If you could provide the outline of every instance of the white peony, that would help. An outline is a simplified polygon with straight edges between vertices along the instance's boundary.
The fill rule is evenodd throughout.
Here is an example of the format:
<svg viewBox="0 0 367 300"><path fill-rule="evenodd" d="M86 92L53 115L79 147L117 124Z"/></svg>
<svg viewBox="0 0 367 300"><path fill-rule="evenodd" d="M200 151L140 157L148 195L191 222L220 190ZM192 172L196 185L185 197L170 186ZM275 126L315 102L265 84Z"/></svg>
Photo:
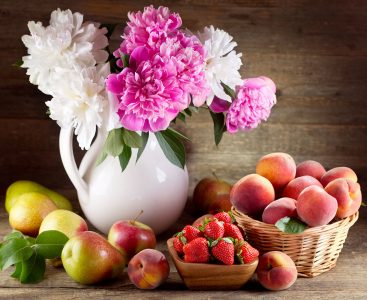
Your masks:
<svg viewBox="0 0 367 300"><path fill-rule="evenodd" d="M198 33L198 37L202 43L206 54L206 68L205 72L208 85L211 91L207 99L207 104L210 105L215 95L216 96L221 99L231 102L231 98L225 93L221 84L222 82L234 90L236 85L242 85L241 77L239 70L242 64L241 58L242 53L236 54L236 50L232 50L237 46L237 43L233 41L233 37L223 30L216 29L213 26L205 27L203 31Z"/></svg>
<svg viewBox="0 0 367 300"><path fill-rule="evenodd" d="M54 85L52 100L45 103L50 108L50 115L51 119L56 120L59 126L63 127L72 126L75 128L75 132L79 146L83 149L89 149L94 136L96 132L96 127L102 127L103 115L104 110L108 104L104 81L109 73L109 65L108 63L97 69L93 67L81 69L77 67L69 70L65 69L61 69L55 72L55 79L58 83Z"/></svg>
<svg viewBox="0 0 367 300"><path fill-rule="evenodd" d="M62 69L71 69L75 66L89 68L106 61L108 57L108 53L104 49L108 44L108 40L106 36L107 30L106 28L99 29L99 24L87 22L83 23L83 16L79 13L73 13L69 10L62 11L58 9L52 12L49 26L44 27L41 22L37 22L32 21L28 22L28 27L30 31L30 35L24 35L22 38L23 43L28 49L28 55L23 57L23 68L28 68L27 73L30 77L30 82L37 85L41 91L52 96L55 79L55 71Z"/></svg>

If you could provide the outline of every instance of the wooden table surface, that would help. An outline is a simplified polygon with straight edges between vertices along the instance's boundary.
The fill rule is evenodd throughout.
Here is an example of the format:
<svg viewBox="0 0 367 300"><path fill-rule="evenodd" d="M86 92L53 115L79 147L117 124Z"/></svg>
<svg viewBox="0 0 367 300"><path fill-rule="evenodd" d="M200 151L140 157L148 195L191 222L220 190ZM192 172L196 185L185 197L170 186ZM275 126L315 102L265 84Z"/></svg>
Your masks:
<svg viewBox="0 0 367 300"><path fill-rule="evenodd" d="M306 159L317 159L327 168L345 165L355 169L361 182L363 194L367 194L367 111L367 2L359 0L312 1L302 0L191 0L177 1L109 0L48 0L0 0L0 195L4 195L7 186L17 179L30 179L64 192L76 201L75 192L63 168L58 151L58 125L47 117L45 102L50 99L29 83L25 71L14 68L10 65L27 53L20 39L27 31L27 20L48 22L51 11L58 7L84 13L85 19L105 23L120 23L110 43L117 46L119 42L119 36L128 11L142 9L146 4L166 5L181 15L185 26L195 31L212 24L231 33L238 44L237 51L243 52L244 67L240 71L244 77L266 75L272 78L277 86L277 103L268 121L262 124L254 131L233 136L226 134L219 148L214 146L211 121L209 115L197 114L181 129L192 141L186 144L190 179L190 192L200 179L215 171L217 175L233 183L244 175L254 172L254 166L259 157L270 152L283 151L291 154L299 162ZM111 284L89 287L80 286L68 278L64 272L48 267L45 281L36 285L21 285L9 277L9 272L0 273L0 298L82 299L89 298L206 298L251 298L255 297L275 299L339 299L352 298L367 299L366 280L367 276L366 231L366 209L362 209L360 220L352 228L336 268L328 273L313 279L299 279L289 290L276 293L265 291L254 280L241 291L229 292L188 292L173 267L167 283L160 290L146 292L135 289L125 277ZM0 209L0 238L10 230L5 212ZM179 223L168 233L160 238L159 248L165 250L165 239L189 219L184 215ZM83 152L75 148L77 159L82 158Z"/></svg>
<svg viewBox="0 0 367 300"><path fill-rule="evenodd" d="M171 270L169 277L165 284L155 290L149 291L139 290L130 282L126 273L122 277L112 281L97 285L85 286L75 283L65 272L62 268L57 269L50 265L47 266L44 280L37 284L22 284L10 277L13 268L0 273L0 299L42 299L46 300L61 299L175 299L252 299L256 297L267 299L290 299L294 300L315 299L367 299L366 275L367 263L367 243L365 238L367 229L367 209L362 209L359 219L355 225L351 228L335 268L314 278L298 278L294 285L287 290L275 292L265 290L254 278L245 285L241 290L233 291L189 291L181 280L170 257L169 259ZM188 223L194 220L185 212L179 222L172 227L172 229L158 237L157 249L161 250L168 258L169 256L166 244L166 240ZM7 221L8 216L4 209L0 209L0 238L7 234L11 229ZM77 196L72 192L65 192L71 199L75 200Z"/></svg>

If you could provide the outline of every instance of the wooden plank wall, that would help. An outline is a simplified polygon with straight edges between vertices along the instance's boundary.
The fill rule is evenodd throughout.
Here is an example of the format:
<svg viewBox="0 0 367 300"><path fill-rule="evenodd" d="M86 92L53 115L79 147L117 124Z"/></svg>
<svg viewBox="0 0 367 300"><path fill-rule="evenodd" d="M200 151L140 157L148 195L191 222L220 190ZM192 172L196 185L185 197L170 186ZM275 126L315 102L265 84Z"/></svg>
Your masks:
<svg viewBox="0 0 367 300"><path fill-rule="evenodd" d="M184 130L193 142L187 145L191 189L198 180L214 171L221 177L233 182L248 173L253 172L256 161L262 155L276 151L288 152L298 161L315 158L328 168L344 165L355 168L365 188L367 169L367 117L365 112L367 105L367 1L319 1L266 0L253 1L187 0L182 1L149 1L156 5L162 4L181 14L185 26L195 31L211 24L230 32L238 43L238 50L242 51L245 65L240 72L246 77L266 75L274 80L278 88L278 102L269 120L254 131L233 136L226 135L219 148L214 147L210 117L204 112L194 116ZM64 171L58 153L58 126L46 116L45 100L49 99L30 84L24 70L15 69L11 64L26 53L19 37L27 32L27 20L48 21L50 12L58 7L84 13L85 19L107 23L125 23L127 11L141 9L148 2L139 0L129 1L116 0L100 1L35 1L1 0L0 9L0 188L1 195L10 183L18 179L31 179L57 189L73 189ZM119 34L115 33L113 41L116 46L119 42ZM78 159L82 158L83 152L76 149Z"/></svg>

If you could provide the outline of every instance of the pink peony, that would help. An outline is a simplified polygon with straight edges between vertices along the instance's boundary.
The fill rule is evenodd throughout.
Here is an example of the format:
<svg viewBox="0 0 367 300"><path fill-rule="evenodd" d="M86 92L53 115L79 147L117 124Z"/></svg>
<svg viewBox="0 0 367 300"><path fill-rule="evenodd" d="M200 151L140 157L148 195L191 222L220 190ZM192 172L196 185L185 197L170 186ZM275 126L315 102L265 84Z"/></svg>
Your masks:
<svg viewBox="0 0 367 300"><path fill-rule="evenodd" d="M122 125L131 130L151 131L155 132L166 129L179 112L189 106L191 99L205 99L208 93L205 76L205 60L204 49L200 41L194 36L180 30L181 20L178 14L170 13L168 8L160 7L156 9L149 5L143 12L129 13L130 22L125 30L124 39L119 49L114 54L120 56L121 52L130 54L129 67L124 69L120 74L111 74L107 81L107 89L118 97L119 104L118 113Z"/></svg>
<svg viewBox="0 0 367 300"><path fill-rule="evenodd" d="M114 52L115 57L119 58L122 53L127 54L131 54L134 49L141 46L144 46L150 49L158 50L163 42L168 38L176 35L178 30L182 24L181 18L178 14L170 12L169 8L161 6L157 9L152 6L145 7L143 12L139 11L137 12L129 12L128 15L129 21L126 26L122 37L123 39L119 49Z"/></svg>
<svg viewBox="0 0 367 300"><path fill-rule="evenodd" d="M236 91L237 97L232 103L227 113L226 120L227 129L229 133L235 133L239 130L246 131L256 128L262 121L266 121L270 114L271 109L276 102L276 98L275 94L276 88L274 82L269 78L262 76L263 77L245 79L242 86L237 86Z"/></svg>
<svg viewBox="0 0 367 300"><path fill-rule="evenodd" d="M150 131L154 132L166 129L170 123L178 114L182 110L188 107L189 103L189 98L178 85L176 79L177 73L173 62L166 63L162 58L157 55L150 59L150 52L144 47L138 47L131 53L130 62L131 67L123 69L122 73L116 74L109 74L107 81L107 89L112 93L117 95L119 103L117 112L119 116L122 126L133 131Z"/></svg>

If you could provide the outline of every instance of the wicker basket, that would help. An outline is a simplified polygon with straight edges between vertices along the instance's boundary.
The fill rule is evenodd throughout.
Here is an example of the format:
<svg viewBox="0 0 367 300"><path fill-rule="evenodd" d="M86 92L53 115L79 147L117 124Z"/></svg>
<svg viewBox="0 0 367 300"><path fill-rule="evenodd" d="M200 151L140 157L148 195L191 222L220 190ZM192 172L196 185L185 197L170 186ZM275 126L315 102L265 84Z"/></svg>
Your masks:
<svg viewBox="0 0 367 300"><path fill-rule="evenodd" d="M274 225L268 224L255 220L248 216L241 213L232 207L232 211L239 226L243 228L249 240L260 252L275 251L275 250L284 252L292 258L296 265L299 276L304 277L314 277L323 273L335 267L337 259L347 236L349 228L358 220L358 212L349 217L328 225L310 228L299 234L290 234L284 233L277 229Z"/></svg>

